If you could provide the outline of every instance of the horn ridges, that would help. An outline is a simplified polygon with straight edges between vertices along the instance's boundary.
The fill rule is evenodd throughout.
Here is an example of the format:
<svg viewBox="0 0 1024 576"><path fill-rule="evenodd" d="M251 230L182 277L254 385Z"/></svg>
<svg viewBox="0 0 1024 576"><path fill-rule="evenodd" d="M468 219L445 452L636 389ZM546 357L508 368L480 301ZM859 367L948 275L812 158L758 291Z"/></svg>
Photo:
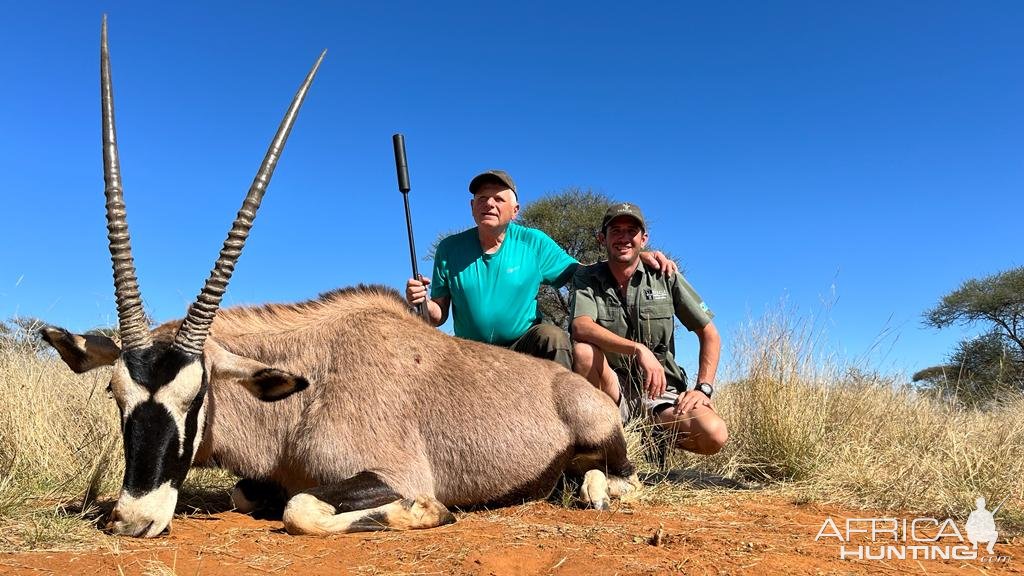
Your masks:
<svg viewBox="0 0 1024 576"><path fill-rule="evenodd" d="M174 345L185 352L198 355L202 350L212 324L265 192L307 92L326 53L324 49L297 92L272 141L220 252L219 257L209 277L194 303L190 307L188 313L175 337Z"/></svg>
<svg viewBox="0 0 1024 576"><path fill-rule="evenodd" d="M123 349L146 347L152 343L144 313L132 255L121 178L115 126L113 93L107 34L107 20L104 14L101 35L101 87L102 133L107 226L109 247L112 262L116 301Z"/></svg>

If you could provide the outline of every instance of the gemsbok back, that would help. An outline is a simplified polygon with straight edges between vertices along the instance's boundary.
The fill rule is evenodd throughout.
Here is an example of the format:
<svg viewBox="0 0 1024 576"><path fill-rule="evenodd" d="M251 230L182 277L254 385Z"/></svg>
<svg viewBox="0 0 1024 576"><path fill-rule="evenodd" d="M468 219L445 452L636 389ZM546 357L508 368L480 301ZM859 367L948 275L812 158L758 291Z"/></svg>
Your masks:
<svg viewBox="0 0 1024 576"><path fill-rule="evenodd" d="M114 533L153 538L169 528L182 482L191 466L220 466L242 476L231 497L243 513L264 507L281 512L286 529L294 535L433 527L455 521L448 508L509 504L547 496L567 469L584 475L580 496L585 505L607 509L610 499L638 488L615 405L585 380L554 363L446 335L424 324L392 288L362 286L334 291L304 303L218 309L264 193L300 107L324 55L319 58L297 92L251 186L208 280L185 317L150 330L146 324L132 256L119 167L106 22L104 17L101 42L102 135L108 232L121 341L97 335L78 335L50 326L41 334L75 373L112 365L110 389L120 411L125 459L123 487L107 527Z"/></svg>

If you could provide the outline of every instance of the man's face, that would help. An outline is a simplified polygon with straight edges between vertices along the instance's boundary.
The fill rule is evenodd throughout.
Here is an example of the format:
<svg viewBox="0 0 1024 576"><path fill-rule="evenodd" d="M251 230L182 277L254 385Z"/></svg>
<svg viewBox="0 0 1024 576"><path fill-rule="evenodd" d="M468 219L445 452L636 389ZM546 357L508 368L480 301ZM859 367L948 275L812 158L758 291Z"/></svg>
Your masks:
<svg viewBox="0 0 1024 576"><path fill-rule="evenodd" d="M475 222L480 228L495 229L504 227L516 217L519 207L514 192L506 186L498 183L486 183L479 187L471 202L472 213Z"/></svg>
<svg viewBox="0 0 1024 576"><path fill-rule="evenodd" d="M635 262L639 257L640 253L647 242L648 236L635 219L629 216L620 216L613 219L608 225L604 233L598 235L598 239L605 247L610 261L628 264Z"/></svg>

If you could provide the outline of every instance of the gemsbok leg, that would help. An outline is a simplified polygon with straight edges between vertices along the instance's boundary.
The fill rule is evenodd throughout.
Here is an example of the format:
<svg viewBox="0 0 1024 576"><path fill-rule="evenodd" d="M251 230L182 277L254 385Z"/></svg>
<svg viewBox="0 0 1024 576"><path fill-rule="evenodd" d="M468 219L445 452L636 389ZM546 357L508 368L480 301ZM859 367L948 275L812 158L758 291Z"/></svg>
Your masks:
<svg viewBox="0 0 1024 576"><path fill-rule="evenodd" d="M339 483L317 487L293 496L285 507L283 519L286 530L291 534L325 535L329 534L389 530L402 530L430 528L455 522L455 518L443 504L431 495L421 495L414 498L403 498L374 473L364 471Z"/></svg>
<svg viewBox="0 0 1024 576"><path fill-rule="evenodd" d="M567 392L561 398L565 403L559 407L571 430L576 431L575 441L577 452L566 468L566 473L576 478L582 477L579 492L580 503L585 507L603 510L609 508L611 499L618 499L643 487L635 473L635 468L628 458L628 451L623 429L617 413L611 413L604 419L596 420L582 396ZM597 396L597 401L610 404L611 400L603 392L593 389L591 393ZM565 381L576 376L565 374Z"/></svg>
<svg viewBox="0 0 1024 576"><path fill-rule="evenodd" d="M637 476L633 473L629 478L613 475L607 475L599 469L590 469L584 476L580 489L580 500L584 506L600 510L605 510L609 508L611 499L620 499L640 489L642 485Z"/></svg>
<svg viewBox="0 0 1024 576"><path fill-rule="evenodd" d="M231 501L237 512L251 515L255 518L271 518L280 519L287 500L286 492L280 484L271 480L241 479L235 486L231 494Z"/></svg>

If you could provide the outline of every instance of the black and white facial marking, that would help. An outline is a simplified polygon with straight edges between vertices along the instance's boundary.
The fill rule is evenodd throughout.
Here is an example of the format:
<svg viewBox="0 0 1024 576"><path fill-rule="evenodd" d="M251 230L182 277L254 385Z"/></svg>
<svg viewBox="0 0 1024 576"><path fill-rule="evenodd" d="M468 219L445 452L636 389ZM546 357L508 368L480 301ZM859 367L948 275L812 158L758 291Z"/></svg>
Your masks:
<svg viewBox="0 0 1024 576"><path fill-rule="evenodd" d="M122 492L112 516L111 528L115 533L146 537L158 536L170 523L176 503L178 490L188 471L202 435L205 418L205 400L209 380L201 357L185 353L164 342L156 342L151 347L125 351L114 365L111 380L111 391L121 412L126 467Z"/></svg>

